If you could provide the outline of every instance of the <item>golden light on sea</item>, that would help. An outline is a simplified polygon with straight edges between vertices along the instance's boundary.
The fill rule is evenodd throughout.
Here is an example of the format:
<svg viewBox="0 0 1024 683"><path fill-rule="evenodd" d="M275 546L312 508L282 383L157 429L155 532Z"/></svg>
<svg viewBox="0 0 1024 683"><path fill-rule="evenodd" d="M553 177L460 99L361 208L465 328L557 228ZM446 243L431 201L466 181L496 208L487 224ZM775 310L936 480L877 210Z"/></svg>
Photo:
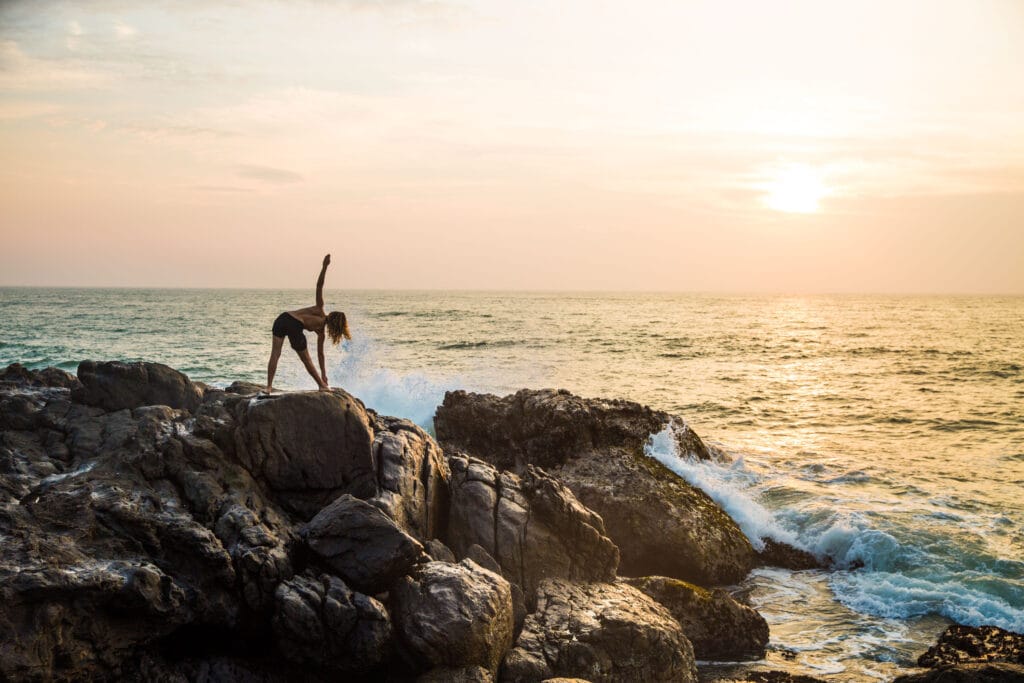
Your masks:
<svg viewBox="0 0 1024 683"><path fill-rule="evenodd" d="M770 180L765 184L766 193L763 199L766 206L775 210L790 213L813 213L818 210L821 199L828 193L819 171L807 165L796 164L779 168L771 173Z"/></svg>

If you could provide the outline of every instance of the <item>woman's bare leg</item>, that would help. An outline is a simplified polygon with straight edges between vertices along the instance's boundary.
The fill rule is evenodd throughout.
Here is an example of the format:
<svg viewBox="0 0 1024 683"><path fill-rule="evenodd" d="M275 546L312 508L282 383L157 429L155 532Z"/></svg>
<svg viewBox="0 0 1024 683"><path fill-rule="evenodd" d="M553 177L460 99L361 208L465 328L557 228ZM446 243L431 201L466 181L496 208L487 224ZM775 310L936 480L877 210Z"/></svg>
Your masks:
<svg viewBox="0 0 1024 683"><path fill-rule="evenodd" d="M316 370L311 359L308 349L304 349L301 351L297 351L298 354L308 372L314 379L319 389L324 389L325 387L322 380Z"/></svg>
<svg viewBox="0 0 1024 683"><path fill-rule="evenodd" d="M267 394L272 393L272 385L283 344L285 338L273 336L272 351L268 365Z"/></svg>

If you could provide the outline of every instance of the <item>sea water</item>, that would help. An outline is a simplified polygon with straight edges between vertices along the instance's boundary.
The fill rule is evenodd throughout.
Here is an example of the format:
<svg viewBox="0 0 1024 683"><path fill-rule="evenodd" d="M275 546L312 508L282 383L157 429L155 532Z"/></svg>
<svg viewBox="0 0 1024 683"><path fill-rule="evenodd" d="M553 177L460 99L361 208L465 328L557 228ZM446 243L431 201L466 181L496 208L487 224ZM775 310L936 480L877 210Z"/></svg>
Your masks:
<svg viewBox="0 0 1024 683"><path fill-rule="evenodd" d="M769 536L834 559L834 571L755 570L737 589L759 609L772 626L769 656L759 667L806 673L835 681L887 679L915 659L950 621L1024 629L1024 297L766 296L655 294L328 291L328 308L347 311L354 339L326 350L329 378L383 413L404 416L428 427L445 390L459 388L503 394L524 387L562 387L587 397L623 397L677 414L721 453L714 462L697 462L675 451L666 434L653 434L646 451L707 492L729 512L756 546ZM81 359L147 359L169 364L204 382L220 386L237 379L264 383L273 320L279 312L311 304L311 290L168 290L0 288L0 366L13 362L74 370ZM275 387L310 390L315 386L286 345ZM704 668L706 677L729 676L729 667Z"/></svg>

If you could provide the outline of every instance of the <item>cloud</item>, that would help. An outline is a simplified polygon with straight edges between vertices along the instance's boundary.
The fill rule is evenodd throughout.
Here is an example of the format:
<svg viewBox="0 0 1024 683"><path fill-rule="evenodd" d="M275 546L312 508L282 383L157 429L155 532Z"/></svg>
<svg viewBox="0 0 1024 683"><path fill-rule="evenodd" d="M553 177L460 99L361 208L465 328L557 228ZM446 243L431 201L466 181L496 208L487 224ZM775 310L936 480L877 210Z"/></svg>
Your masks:
<svg viewBox="0 0 1024 683"><path fill-rule="evenodd" d="M39 59L26 54L14 40L0 40L0 90L59 90L89 88L104 84L109 78L104 74L82 68L76 61L61 59Z"/></svg>
<svg viewBox="0 0 1024 683"><path fill-rule="evenodd" d="M137 34L137 29L131 26L121 22L116 22L113 26L114 33L118 38L125 39L134 38Z"/></svg>
<svg viewBox="0 0 1024 683"><path fill-rule="evenodd" d="M239 177L256 180L272 184L287 184L301 182L305 179L302 175L288 170L256 165L241 165L236 168L236 173Z"/></svg>

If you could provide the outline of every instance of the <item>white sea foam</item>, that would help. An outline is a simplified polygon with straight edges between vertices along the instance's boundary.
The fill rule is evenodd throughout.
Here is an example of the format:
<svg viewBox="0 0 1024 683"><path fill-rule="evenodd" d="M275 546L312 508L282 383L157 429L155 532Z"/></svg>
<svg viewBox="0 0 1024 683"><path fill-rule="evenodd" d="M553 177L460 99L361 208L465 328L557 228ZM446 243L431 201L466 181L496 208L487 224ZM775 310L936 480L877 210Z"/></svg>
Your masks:
<svg viewBox="0 0 1024 683"><path fill-rule="evenodd" d="M332 385L344 387L348 392L360 398L369 407L383 414L406 418L424 427L431 428L435 410L443 401L445 391L465 387L465 383L457 377L436 378L420 372L397 373L381 363L377 345L371 340L364 337L344 342L342 360L328 372Z"/></svg>
<svg viewBox="0 0 1024 683"><path fill-rule="evenodd" d="M732 517L756 549L763 549L765 537L796 545L801 545L794 531L783 526L771 511L758 502L756 489L760 481L759 476L746 468L742 456L726 466L718 462L680 456L674 432L674 425L670 424L661 431L650 436L645 448L645 454L656 459L688 482L704 491Z"/></svg>

